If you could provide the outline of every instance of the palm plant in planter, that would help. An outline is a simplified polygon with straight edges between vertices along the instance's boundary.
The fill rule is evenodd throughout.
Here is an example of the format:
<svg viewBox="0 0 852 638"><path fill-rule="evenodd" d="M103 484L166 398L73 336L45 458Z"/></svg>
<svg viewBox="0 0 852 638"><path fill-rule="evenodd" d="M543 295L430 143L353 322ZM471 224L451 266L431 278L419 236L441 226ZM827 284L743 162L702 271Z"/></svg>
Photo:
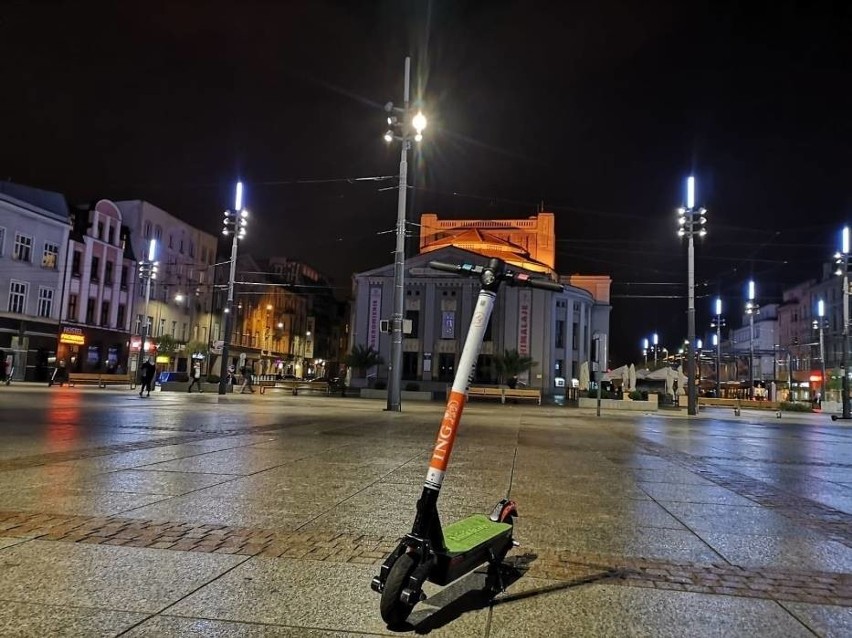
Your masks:
<svg viewBox="0 0 852 638"><path fill-rule="evenodd" d="M346 365L356 371L358 377L365 377L367 369L384 364L384 359L371 346L355 345L352 350L346 357L344 361Z"/></svg>
<svg viewBox="0 0 852 638"><path fill-rule="evenodd" d="M519 375L528 371L538 364L530 357L522 355L515 349L510 350L504 350L503 354L495 355L494 362L501 382L505 381L510 388L514 389L517 384Z"/></svg>

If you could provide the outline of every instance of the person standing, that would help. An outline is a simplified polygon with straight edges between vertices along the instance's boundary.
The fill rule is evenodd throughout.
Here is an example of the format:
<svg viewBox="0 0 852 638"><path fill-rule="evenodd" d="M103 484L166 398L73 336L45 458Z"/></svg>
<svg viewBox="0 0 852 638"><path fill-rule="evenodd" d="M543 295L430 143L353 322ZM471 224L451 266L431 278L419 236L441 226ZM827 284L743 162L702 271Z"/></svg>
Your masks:
<svg viewBox="0 0 852 638"><path fill-rule="evenodd" d="M241 370L243 377L243 383L240 390L240 394L242 394L246 388L252 393L254 392L252 381L252 371L250 367L246 365Z"/></svg>
<svg viewBox="0 0 852 638"><path fill-rule="evenodd" d="M197 385L199 393L203 391L201 384L201 370L200 363L196 362L193 367L191 375L191 381L188 390L189 393L191 393L193 386Z"/></svg>
<svg viewBox="0 0 852 638"><path fill-rule="evenodd" d="M147 391L146 397L149 397L154 378L155 368L154 364L150 362L150 358L147 357L140 367L141 385L139 395L142 398L143 392Z"/></svg>

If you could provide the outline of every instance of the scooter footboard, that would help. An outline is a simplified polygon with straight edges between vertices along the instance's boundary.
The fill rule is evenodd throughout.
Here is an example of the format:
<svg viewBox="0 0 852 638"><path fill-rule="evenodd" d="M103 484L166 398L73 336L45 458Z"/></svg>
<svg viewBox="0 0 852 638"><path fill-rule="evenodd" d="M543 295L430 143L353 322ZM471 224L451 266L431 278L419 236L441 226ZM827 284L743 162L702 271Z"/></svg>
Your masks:
<svg viewBox="0 0 852 638"><path fill-rule="evenodd" d="M501 561L513 545L512 533L513 529L511 525L505 525L505 529L501 529L498 533L487 540L466 550L455 552L450 551L437 553L435 566L430 572L428 580L433 583L442 586L447 585L470 572L482 564L495 561Z"/></svg>

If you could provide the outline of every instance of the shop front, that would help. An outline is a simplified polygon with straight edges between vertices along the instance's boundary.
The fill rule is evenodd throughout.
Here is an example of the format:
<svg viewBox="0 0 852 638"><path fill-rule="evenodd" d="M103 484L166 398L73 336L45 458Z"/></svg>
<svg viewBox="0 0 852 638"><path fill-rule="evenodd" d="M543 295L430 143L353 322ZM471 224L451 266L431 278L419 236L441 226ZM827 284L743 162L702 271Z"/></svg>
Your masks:
<svg viewBox="0 0 852 638"><path fill-rule="evenodd" d="M68 372L122 374L126 374L129 349L129 335L126 333L83 326L62 325L60 329L56 363L57 367Z"/></svg>

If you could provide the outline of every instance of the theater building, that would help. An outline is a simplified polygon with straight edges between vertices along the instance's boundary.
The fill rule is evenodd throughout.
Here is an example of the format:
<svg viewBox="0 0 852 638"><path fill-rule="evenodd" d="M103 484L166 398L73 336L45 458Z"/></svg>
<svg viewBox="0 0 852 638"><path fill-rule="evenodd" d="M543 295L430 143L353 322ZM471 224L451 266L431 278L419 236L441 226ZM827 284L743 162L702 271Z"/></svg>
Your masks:
<svg viewBox="0 0 852 638"><path fill-rule="evenodd" d="M403 381L415 381L424 390L441 391L452 381L471 319L479 287L477 280L429 269L429 261L483 264L490 257L502 258L512 269L539 277L546 277L564 284L563 293L505 286L500 290L477 365L475 383L496 383L498 379L493 357L510 349L532 358L537 364L520 380L548 395L563 394L566 386L579 377L581 364L589 359L593 334L609 334L610 278L605 275L558 275L555 266L555 221L552 213L542 212L532 218L512 220L440 220L433 213L421 216L420 253L406 260L404 277L405 315L412 330L403 337ZM350 345L373 346L387 363L390 359L390 335L380 328L393 314L394 266L389 265L354 275L354 297ZM387 364L376 370L376 379L387 379Z"/></svg>

